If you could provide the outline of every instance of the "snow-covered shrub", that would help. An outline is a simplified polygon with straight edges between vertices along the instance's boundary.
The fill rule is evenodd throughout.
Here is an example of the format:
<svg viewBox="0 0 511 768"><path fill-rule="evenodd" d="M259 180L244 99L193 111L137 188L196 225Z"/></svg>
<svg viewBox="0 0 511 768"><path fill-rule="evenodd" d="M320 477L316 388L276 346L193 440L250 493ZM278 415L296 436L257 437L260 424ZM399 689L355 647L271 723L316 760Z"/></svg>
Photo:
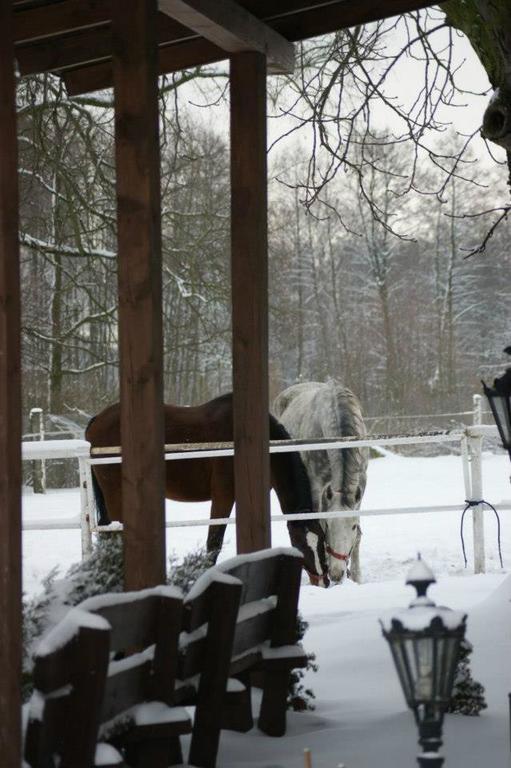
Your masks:
<svg viewBox="0 0 511 768"><path fill-rule="evenodd" d="M296 669L291 672L288 692L287 703L288 708L297 711L315 710L313 702L315 696L311 688L304 688L303 680L306 671L310 671L317 672L318 666L315 662L316 658L315 654L311 653L307 655L307 666L305 670L301 669ZM300 614L298 614L297 621L296 637L295 642L298 643L302 640L309 625Z"/></svg>
<svg viewBox="0 0 511 768"><path fill-rule="evenodd" d="M487 708L484 687L478 682L474 680L471 673L469 656L472 652L473 648L472 644L467 640L463 640L460 649L453 690L449 707L446 712L474 716L479 715L481 710Z"/></svg>
<svg viewBox="0 0 511 768"><path fill-rule="evenodd" d="M57 578L57 569L52 570L43 582L43 591L31 600L23 600L23 638L22 681L23 699L27 700L32 690L32 655L41 636L62 619L69 609L89 597L108 592L121 592L123 587L123 571L122 538L120 534L104 534L99 536L95 544L92 555L88 559L72 565L62 580Z"/></svg>
<svg viewBox="0 0 511 768"><path fill-rule="evenodd" d="M169 569L167 577L168 583L178 587L186 594L190 589L199 577L203 573L214 564L214 557L212 553L208 553L204 548L200 548L195 551L187 554L182 561L179 563L175 554L169 558Z"/></svg>
<svg viewBox="0 0 511 768"><path fill-rule="evenodd" d="M66 575L65 581L69 583L69 589L66 601L67 605L74 606L86 599L100 594L121 592L123 588L123 550L122 533L110 533L99 534L96 544L90 557L71 566Z"/></svg>

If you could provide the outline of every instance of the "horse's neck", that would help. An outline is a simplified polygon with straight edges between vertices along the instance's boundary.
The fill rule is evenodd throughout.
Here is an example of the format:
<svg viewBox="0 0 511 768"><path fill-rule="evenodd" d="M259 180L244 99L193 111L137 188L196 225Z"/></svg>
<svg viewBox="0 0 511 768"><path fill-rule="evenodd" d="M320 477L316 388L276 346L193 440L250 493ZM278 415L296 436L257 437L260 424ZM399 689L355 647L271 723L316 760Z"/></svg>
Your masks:
<svg viewBox="0 0 511 768"><path fill-rule="evenodd" d="M285 514L312 509L312 503L311 490L306 471L298 455L290 453L273 454L272 469L272 483L279 499L281 509Z"/></svg>

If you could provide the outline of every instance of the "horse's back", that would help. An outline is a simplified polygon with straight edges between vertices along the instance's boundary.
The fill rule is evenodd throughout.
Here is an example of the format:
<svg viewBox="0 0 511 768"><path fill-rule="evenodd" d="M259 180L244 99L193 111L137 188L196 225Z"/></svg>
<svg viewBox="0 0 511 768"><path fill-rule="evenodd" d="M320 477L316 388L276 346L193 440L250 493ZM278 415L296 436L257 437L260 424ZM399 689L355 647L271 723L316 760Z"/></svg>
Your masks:
<svg viewBox="0 0 511 768"><path fill-rule="evenodd" d="M165 443L169 444L173 443L218 442L232 440L233 431L232 412L232 396L225 395L197 406L179 406L171 404L164 404ZM85 431L85 437L93 447L118 446L120 442L120 403L114 403L104 409L91 419Z"/></svg>
<svg viewBox="0 0 511 768"><path fill-rule="evenodd" d="M293 385L278 395L273 403L273 412L292 433L300 431L300 437L328 437L338 435L340 430L342 435L364 436L366 433L360 404L353 392L339 382L332 380L326 382L305 382Z"/></svg>
<svg viewBox="0 0 511 768"><path fill-rule="evenodd" d="M363 438L366 434L360 403L353 392L336 380L325 382L305 382L291 386L278 395L275 401L273 410L293 437L299 439L353 436ZM338 485L348 485L354 488L359 487L359 498L365 487L368 458L366 449L350 448L342 451L336 449L332 450L303 452L302 457L318 493L318 487L331 480Z"/></svg>

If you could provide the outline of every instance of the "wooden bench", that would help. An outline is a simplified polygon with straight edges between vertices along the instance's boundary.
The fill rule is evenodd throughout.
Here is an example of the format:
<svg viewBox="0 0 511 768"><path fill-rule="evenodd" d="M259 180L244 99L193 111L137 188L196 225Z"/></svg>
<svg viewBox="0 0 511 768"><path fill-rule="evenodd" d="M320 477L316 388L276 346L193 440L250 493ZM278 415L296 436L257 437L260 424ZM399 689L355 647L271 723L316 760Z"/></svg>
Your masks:
<svg viewBox="0 0 511 768"><path fill-rule="evenodd" d="M94 765L101 704L103 696L109 659L110 629L108 622L79 609L73 609L40 645L34 660L34 691L28 706L24 751L25 762L32 768L52 768L59 760L61 768L89 768Z"/></svg>
<svg viewBox="0 0 511 768"><path fill-rule="evenodd" d="M34 693L30 703L25 743L25 761L34 768L90 768L95 765L119 768L125 764L139 768L165 768L183 763L179 736L192 731L190 758L197 766L215 766L234 632L242 585L238 579L211 569L200 578L183 605L181 592L173 587L163 587L132 593L108 594L88 599L75 608L48 636L36 652L34 671ZM193 732L189 716L179 702L196 703Z"/></svg>
<svg viewBox="0 0 511 768"><path fill-rule="evenodd" d="M182 763L180 736L191 731L191 721L185 709L175 705L175 684L178 660L178 645L182 622L182 592L177 588L164 586L131 593L109 594L91 598L79 604L81 608L106 621L111 628L110 639L110 662L108 667L100 711L99 739L114 746L123 754L128 765L138 767L164 768Z"/></svg>
<svg viewBox="0 0 511 768"><path fill-rule="evenodd" d="M35 656L34 685L25 740L25 760L31 768L88 768L101 764L103 768L125 766L161 768L182 763L180 736L192 731L189 763L200 768L215 768L221 728L245 731L252 727L251 688L257 675L263 691L258 727L269 735L281 736L286 730L286 705L290 671L308 663L302 648L295 643L302 556L294 549L274 549L234 558L204 572L183 601L180 591L168 586L133 593L111 594L90 598L75 609L47 637ZM193 729L183 705L196 705Z"/></svg>
<svg viewBox="0 0 511 768"><path fill-rule="evenodd" d="M258 728L270 736L282 736L286 730L286 715L290 676L292 669L307 667L307 657L302 648L296 641L297 631L297 611L303 559L298 550L290 548L277 548L235 557L216 566L219 570L240 580L243 584L229 671L230 678L238 679L245 687L245 693L232 691L227 697L222 726L234 730L247 731L253 724L250 689L255 682L263 690L262 701L258 721Z"/></svg>

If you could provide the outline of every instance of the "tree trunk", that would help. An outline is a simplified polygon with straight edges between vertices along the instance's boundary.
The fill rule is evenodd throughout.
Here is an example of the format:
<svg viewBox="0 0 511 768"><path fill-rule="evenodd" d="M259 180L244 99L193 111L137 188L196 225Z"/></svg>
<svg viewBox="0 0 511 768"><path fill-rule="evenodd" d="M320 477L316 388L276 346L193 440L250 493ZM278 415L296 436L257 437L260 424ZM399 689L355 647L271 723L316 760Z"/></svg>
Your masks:
<svg viewBox="0 0 511 768"><path fill-rule="evenodd" d="M445 13L447 22L466 35L480 60L495 92L486 110L483 119L482 136L511 152L511 3L506 0L448 0L440 6Z"/></svg>

